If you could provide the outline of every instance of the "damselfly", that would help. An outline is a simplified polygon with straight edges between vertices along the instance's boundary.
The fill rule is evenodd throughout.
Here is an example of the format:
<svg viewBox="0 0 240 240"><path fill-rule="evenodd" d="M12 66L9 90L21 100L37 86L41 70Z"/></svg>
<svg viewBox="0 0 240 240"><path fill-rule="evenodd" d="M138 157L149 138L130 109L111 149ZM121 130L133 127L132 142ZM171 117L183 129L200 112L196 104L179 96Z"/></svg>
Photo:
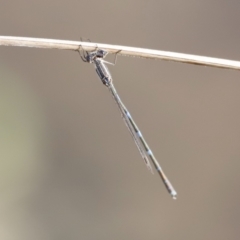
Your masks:
<svg viewBox="0 0 240 240"><path fill-rule="evenodd" d="M149 159L151 160L155 168L159 174L162 180L168 191L175 200L177 196L177 193L164 173L159 163L152 152L144 138L135 122L131 116L129 112L121 100L113 84L112 78L110 73L108 69L104 63L112 64L114 65L116 61L116 54L114 64L106 61L104 59L109 52L97 48L96 50L91 52L87 52L82 50L82 55L80 49L79 53L81 57L84 62L93 63L95 66L96 71L100 79L104 85L108 88L112 95L121 113L123 119L137 147L148 169L153 173L151 165Z"/></svg>

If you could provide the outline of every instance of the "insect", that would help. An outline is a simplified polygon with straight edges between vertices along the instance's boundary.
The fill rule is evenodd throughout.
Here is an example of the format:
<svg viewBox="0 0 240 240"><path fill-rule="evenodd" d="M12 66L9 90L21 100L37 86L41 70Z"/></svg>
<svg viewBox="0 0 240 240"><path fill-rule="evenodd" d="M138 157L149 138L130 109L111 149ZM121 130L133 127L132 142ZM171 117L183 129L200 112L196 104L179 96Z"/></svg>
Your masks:
<svg viewBox="0 0 240 240"><path fill-rule="evenodd" d="M100 79L104 85L108 88L114 99L121 113L123 119L137 147L148 169L153 173L153 171L149 159L150 159L161 178L166 188L174 200L177 196L177 193L166 176L157 160L149 147L142 134L129 112L121 100L113 84L112 78L110 73L105 63L115 65L116 61L116 57L118 52L116 53L115 58L114 64L106 61L103 59L107 56L108 52L104 50L96 48L96 50L91 52L84 51L82 48L79 48L79 53L81 57L84 62L93 63L95 67L97 73ZM82 54L81 52L82 49Z"/></svg>

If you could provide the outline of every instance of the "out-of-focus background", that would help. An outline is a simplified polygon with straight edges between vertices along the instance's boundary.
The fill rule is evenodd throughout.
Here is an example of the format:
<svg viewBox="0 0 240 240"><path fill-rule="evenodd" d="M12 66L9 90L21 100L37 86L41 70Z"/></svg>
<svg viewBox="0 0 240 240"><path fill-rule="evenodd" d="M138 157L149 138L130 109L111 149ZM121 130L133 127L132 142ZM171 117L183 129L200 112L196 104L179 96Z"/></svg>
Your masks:
<svg viewBox="0 0 240 240"><path fill-rule="evenodd" d="M99 80L92 65L83 63L77 52L15 47L0 47L0 238L10 240L94 239L115 240L177 239L188 240L216 239L220 240L239 239L240 203L239 173L240 163L240 72L185 64L136 58L118 57L117 66L109 67L120 95L134 117L163 168L178 192L178 199L174 202L165 189L157 174L151 175L147 170L131 138L109 93ZM76 40L85 37L97 42L170 51L236 60L240 60L239 1L109 1L63 1L23 0L19 1L2 1L0 9L0 35Z"/></svg>

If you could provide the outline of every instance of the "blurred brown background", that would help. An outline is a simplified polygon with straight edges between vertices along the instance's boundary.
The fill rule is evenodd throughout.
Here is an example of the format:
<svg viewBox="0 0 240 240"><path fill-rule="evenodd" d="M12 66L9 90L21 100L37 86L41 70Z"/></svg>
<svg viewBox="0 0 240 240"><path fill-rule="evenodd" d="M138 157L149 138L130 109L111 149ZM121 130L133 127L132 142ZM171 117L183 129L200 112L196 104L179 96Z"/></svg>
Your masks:
<svg viewBox="0 0 240 240"><path fill-rule="evenodd" d="M16 47L0 47L0 238L13 240L24 239L48 240L57 239L151 240L163 239L174 240L239 239L240 201L239 175L240 161L240 72L185 64L134 58L118 57L117 66L109 67L120 95L134 117L163 168L178 192L178 200L173 202L156 173L153 177L147 170L131 138L109 93L99 80L92 65L83 63L76 52ZM97 42L171 51L236 60L240 60L239 1L109 1L45 1L41 0L0 1L0 35L76 40L85 37Z"/></svg>

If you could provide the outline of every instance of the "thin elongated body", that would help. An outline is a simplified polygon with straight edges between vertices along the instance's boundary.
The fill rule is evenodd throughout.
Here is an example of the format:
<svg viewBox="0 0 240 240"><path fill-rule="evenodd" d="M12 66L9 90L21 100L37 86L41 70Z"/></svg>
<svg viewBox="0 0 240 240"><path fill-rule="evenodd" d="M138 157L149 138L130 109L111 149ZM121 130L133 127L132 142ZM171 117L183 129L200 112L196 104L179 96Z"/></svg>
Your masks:
<svg viewBox="0 0 240 240"><path fill-rule="evenodd" d="M136 145L148 169L153 172L149 159L150 159L161 178L166 188L172 197L176 200L177 193L166 176L161 167L148 145L138 127L125 106L121 100L113 84L111 75L107 67L104 63L109 63L102 59L107 55L106 51L99 49L95 50L97 51L87 53L87 55L80 55L84 62L93 63L95 66L96 71L100 79L105 86L107 86L115 101L121 113L123 119Z"/></svg>

